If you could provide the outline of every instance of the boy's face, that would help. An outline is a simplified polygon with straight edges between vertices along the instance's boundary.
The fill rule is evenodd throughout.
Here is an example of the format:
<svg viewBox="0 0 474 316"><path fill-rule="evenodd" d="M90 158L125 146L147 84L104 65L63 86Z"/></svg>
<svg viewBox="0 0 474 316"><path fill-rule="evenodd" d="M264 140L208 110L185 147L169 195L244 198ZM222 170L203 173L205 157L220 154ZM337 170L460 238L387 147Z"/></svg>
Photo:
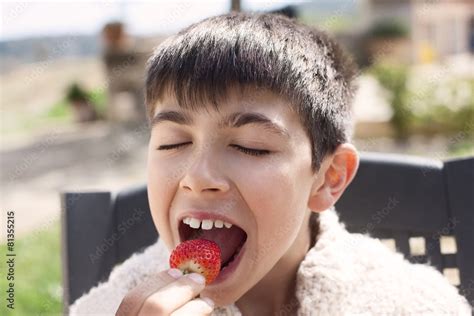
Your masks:
<svg viewBox="0 0 474 316"><path fill-rule="evenodd" d="M179 230L183 216L193 215L193 210L208 211L212 214L223 215L245 231L247 237L242 253L242 257L235 270L222 281L208 285L202 294L211 298L220 306L234 302L261 280L279 262L291 260L291 249L299 233L307 225L308 201L315 177L311 169L311 149L310 142L296 113L292 111L287 101L267 91L246 92L243 96L236 92L231 92L226 101L220 104L219 113L210 106L195 112L181 109L173 98L167 97L155 106L155 116L166 111L177 111L191 118L193 123L188 125L165 120L157 123L152 127L148 157L148 192L152 216L161 238L171 250L181 242ZM237 112L256 113L267 118L288 134L281 134L260 123L250 123L235 127L223 127L218 125L226 116ZM256 156L240 151L240 147L270 151L267 155ZM180 147L169 150L157 150L161 145L184 144Z"/></svg>

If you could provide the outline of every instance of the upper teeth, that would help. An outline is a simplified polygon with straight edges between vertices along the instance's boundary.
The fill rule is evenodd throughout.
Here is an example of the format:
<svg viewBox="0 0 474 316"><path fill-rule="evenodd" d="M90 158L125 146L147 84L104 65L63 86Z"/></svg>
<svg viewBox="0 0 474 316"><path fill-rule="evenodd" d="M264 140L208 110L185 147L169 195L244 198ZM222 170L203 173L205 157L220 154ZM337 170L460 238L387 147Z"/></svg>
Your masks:
<svg viewBox="0 0 474 316"><path fill-rule="evenodd" d="M189 217L187 217L183 219L183 223L188 225L193 228L197 229L201 228L204 230L209 230L213 228L214 225L217 228L221 228L224 226L227 228L231 228L232 224L221 220L217 220L207 219L201 221L201 220L195 218Z"/></svg>

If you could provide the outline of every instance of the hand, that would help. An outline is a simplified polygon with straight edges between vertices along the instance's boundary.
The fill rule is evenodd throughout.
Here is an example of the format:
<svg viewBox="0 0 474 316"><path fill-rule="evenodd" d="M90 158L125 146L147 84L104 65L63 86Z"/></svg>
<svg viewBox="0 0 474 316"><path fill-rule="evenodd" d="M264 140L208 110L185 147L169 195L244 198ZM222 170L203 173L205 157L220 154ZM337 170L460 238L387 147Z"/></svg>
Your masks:
<svg viewBox="0 0 474 316"><path fill-rule="evenodd" d="M127 294L122 301L115 315L120 316L169 315L173 316L190 315L209 315L213 312L214 303L209 298L194 298L205 288L205 278L199 274L194 273L183 275L181 271L177 269L172 269L162 272L138 285Z"/></svg>

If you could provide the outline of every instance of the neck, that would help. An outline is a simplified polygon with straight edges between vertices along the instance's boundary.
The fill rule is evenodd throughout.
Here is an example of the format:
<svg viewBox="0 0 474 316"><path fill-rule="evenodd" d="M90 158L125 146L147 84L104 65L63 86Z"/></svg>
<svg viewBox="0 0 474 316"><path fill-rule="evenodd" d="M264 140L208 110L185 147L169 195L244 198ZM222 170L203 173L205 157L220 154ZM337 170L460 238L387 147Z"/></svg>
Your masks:
<svg viewBox="0 0 474 316"><path fill-rule="evenodd" d="M296 289L296 278L298 269L300 264L303 260L311 245L311 233L309 227L308 221L306 221L306 225L304 225L294 242L290 247L288 251L277 263L264 278L235 303L243 315L261 315L290 314L295 314L298 304L297 298L295 297Z"/></svg>

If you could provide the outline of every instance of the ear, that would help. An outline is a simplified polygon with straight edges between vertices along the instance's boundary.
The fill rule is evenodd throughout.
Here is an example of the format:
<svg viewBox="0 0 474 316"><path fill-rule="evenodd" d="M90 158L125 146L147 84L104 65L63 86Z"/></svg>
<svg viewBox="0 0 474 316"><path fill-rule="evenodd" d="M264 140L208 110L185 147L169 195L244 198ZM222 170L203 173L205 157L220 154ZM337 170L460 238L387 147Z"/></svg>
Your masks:
<svg viewBox="0 0 474 316"><path fill-rule="evenodd" d="M357 171L359 164L359 156L354 146L348 143L345 143L338 146L335 152L331 155L326 157L321 165L320 169L315 177L310 197L308 203L308 207L315 212L321 212L333 206L353 179Z"/></svg>

